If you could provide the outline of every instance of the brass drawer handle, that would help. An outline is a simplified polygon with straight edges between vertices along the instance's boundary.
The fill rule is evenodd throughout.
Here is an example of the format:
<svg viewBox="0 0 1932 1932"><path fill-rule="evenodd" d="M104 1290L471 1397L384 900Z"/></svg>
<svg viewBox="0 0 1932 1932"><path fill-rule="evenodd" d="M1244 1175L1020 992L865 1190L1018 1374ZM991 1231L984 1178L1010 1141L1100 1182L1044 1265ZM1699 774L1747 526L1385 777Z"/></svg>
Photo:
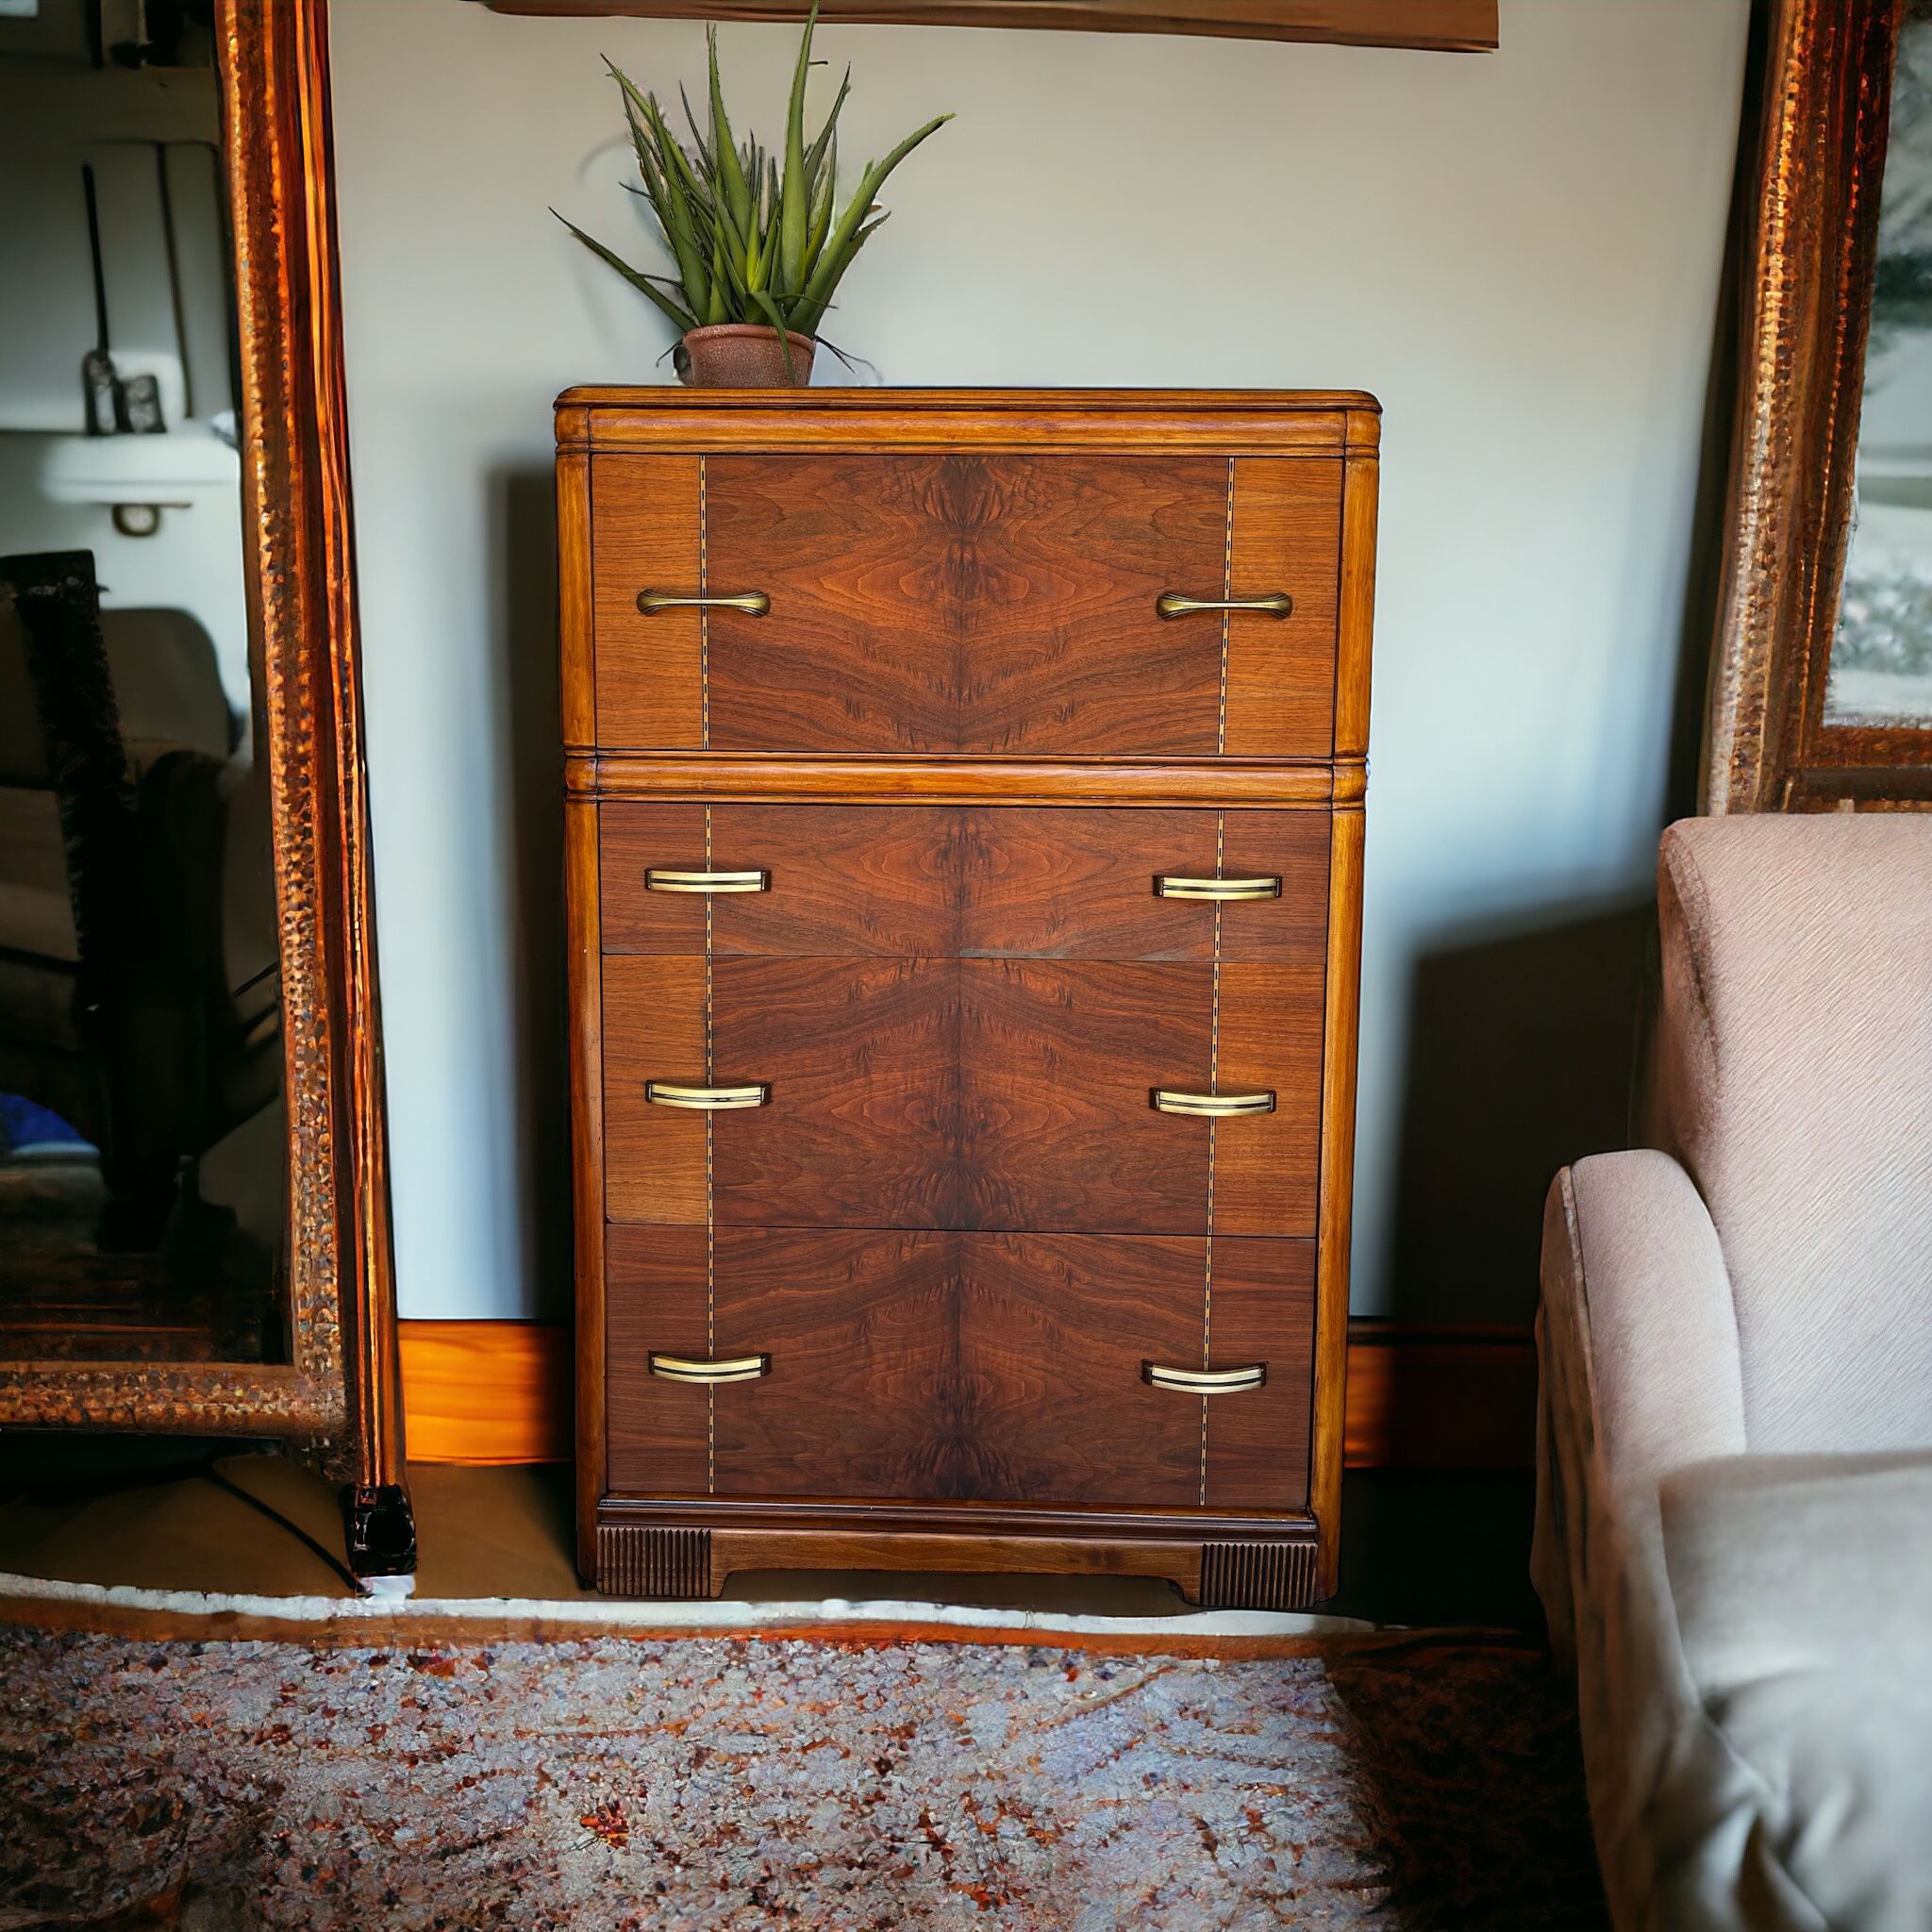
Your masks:
<svg viewBox="0 0 1932 1932"><path fill-rule="evenodd" d="M1281 876L1235 878L1224 877L1200 877L1163 874L1155 876L1154 887L1156 895L1168 899L1227 902L1278 898L1283 894Z"/></svg>
<svg viewBox="0 0 1932 1932"><path fill-rule="evenodd" d="M1219 611L1261 613L1286 619L1293 612L1293 598L1288 593L1279 591L1257 597L1221 600L1197 598L1170 591L1157 599L1157 614L1163 619L1174 619L1191 614Z"/></svg>
<svg viewBox="0 0 1932 1932"><path fill-rule="evenodd" d="M749 1084L726 1086L699 1086L647 1079L644 1097L648 1104L688 1110L710 1111L758 1108L769 1103L771 1090L768 1084Z"/></svg>
<svg viewBox="0 0 1932 1932"><path fill-rule="evenodd" d="M771 874L767 871L696 871L652 867L645 873L645 888L649 891L688 894L711 894L761 892L770 890Z"/></svg>
<svg viewBox="0 0 1932 1932"><path fill-rule="evenodd" d="M683 608L704 609L724 608L761 617L769 613L772 599L762 591L723 596L689 595L656 590L643 590L637 595L636 604L640 612L647 617Z"/></svg>
<svg viewBox="0 0 1932 1932"><path fill-rule="evenodd" d="M649 1374L661 1379L690 1385L711 1386L754 1380L770 1374L772 1357L768 1352L724 1359L688 1358L652 1351L647 1357Z"/></svg>
<svg viewBox="0 0 1932 1932"><path fill-rule="evenodd" d="M1190 1370L1162 1365L1150 1361L1142 1362L1141 1378L1151 1386L1185 1393L1210 1395L1240 1391L1260 1388L1266 1383L1266 1364L1262 1363L1221 1371Z"/></svg>
<svg viewBox="0 0 1932 1932"><path fill-rule="evenodd" d="M1200 1093L1157 1089L1152 1091L1151 1100L1155 1109L1165 1113L1194 1116L1220 1117L1271 1113L1275 1110L1276 1097L1274 1091L1241 1093Z"/></svg>

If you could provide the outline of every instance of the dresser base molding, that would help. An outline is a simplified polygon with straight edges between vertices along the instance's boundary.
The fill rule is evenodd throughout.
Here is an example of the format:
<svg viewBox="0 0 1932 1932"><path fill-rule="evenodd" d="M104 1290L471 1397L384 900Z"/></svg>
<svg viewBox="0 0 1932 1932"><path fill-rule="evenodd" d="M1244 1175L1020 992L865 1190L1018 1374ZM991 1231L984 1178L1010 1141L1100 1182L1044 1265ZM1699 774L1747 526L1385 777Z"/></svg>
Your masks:
<svg viewBox="0 0 1932 1932"><path fill-rule="evenodd" d="M881 1570L901 1572L1096 1574L1154 1577L1174 1583L1184 1598L1210 1608L1300 1609L1334 1591L1322 1576L1317 1528L1307 1519L1256 1519L1178 1514L1028 1510L970 1506L953 1511L907 1505L732 1503L607 1498L597 1508L594 1547L586 1553L587 1582L604 1593L660 1600L716 1597L733 1573L750 1570Z"/></svg>

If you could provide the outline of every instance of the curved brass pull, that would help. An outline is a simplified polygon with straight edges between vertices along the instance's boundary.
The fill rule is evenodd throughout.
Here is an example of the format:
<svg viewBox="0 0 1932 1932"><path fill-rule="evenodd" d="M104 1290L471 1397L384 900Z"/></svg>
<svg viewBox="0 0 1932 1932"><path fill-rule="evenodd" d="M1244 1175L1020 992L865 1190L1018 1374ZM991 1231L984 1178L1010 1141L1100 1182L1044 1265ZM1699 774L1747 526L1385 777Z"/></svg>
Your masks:
<svg viewBox="0 0 1932 1932"><path fill-rule="evenodd" d="M1233 1369L1217 1371L1183 1369L1158 1364L1150 1360L1142 1362L1141 1378L1151 1386L1187 1393L1209 1395L1241 1391L1265 1386L1267 1368L1266 1362Z"/></svg>
<svg viewBox="0 0 1932 1932"><path fill-rule="evenodd" d="M650 891L689 894L707 894L760 892L770 890L771 874L767 871L696 871L652 867L645 873L645 888Z"/></svg>
<svg viewBox="0 0 1932 1932"><path fill-rule="evenodd" d="M652 1351L647 1357L649 1374L661 1379L691 1385L710 1386L758 1379L770 1374L772 1358L768 1352L723 1359L688 1358Z"/></svg>
<svg viewBox="0 0 1932 1932"><path fill-rule="evenodd" d="M642 615L649 617L682 608L723 608L740 611L752 616L765 616L771 608L771 598L762 591L723 596L689 595L656 590L645 590L638 592L636 607Z"/></svg>
<svg viewBox="0 0 1932 1932"><path fill-rule="evenodd" d="M1279 591L1257 597L1221 600L1197 598L1170 591L1157 598L1157 614L1163 619L1173 619L1195 613L1219 611L1261 613L1286 619L1293 612L1293 598L1288 593Z"/></svg>
<svg viewBox="0 0 1932 1932"><path fill-rule="evenodd" d="M1156 1110L1171 1114L1215 1117L1271 1113L1275 1110L1276 1096L1273 1091L1244 1093L1200 1093L1157 1089L1151 1092L1151 1103Z"/></svg>
<svg viewBox="0 0 1932 1932"><path fill-rule="evenodd" d="M648 1104L681 1109L707 1111L758 1108L769 1103L771 1090L768 1084L750 1084L727 1086L697 1086L648 1079L645 1084L645 1099Z"/></svg>
<svg viewBox="0 0 1932 1932"><path fill-rule="evenodd" d="M1283 892L1281 876L1236 878L1190 876L1162 874L1155 876L1155 895L1169 899L1228 902L1279 898Z"/></svg>

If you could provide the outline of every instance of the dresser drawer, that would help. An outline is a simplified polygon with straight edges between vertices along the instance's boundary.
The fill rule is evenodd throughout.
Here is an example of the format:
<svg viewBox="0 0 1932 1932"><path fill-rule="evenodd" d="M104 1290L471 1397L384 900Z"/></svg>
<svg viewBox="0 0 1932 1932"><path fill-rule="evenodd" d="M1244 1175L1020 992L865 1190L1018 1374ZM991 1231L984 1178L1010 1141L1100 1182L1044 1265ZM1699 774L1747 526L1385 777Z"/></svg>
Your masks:
<svg viewBox="0 0 1932 1932"><path fill-rule="evenodd" d="M596 738L602 745L640 749L1074 756L1327 758L1332 753L1343 464L1334 458L902 452L826 455L594 455L590 471ZM1170 592L1205 602L1283 596L1291 609L1159 615L1157 602ZM647 615L638 598L646 592L679 598L762 597L764 613L675 604Z"/></svg>
<svg viewBox="0 0 1932 1932"><path fill-rule="evenodd" d="M1020 956L1111 959L1213 959L1234 960L1322 959L1325 938L1330 823L1326 811L1228 811L1132 808L983 808L610 803L600 808L602 943L607 952L726 957Z"/></svg>
<svg viewBox="0 0 1932 1932"><path fill-rule="evenodd" d="M1224 963L1206 962L939 958L695 958L610 955L604 959L606 1204L615 1221L737 1224L1197 1233L1207 1228L1211 1182L1214 1230L1230 1234L1307 1235L1315 1229L1323 1015L1320 960ZM1153 1095L1200 1096L1266 1100L1266 1109L1224 1118L1156 1108ZM736 1091L750 1104L707 1113L675 1104L689 1088Z"/></svg>
<svg viewBox="0 0 1932 1932"><path fill-rule="evenodd" d="M704 1229L618 1229L610 1231L607 1284L608 1480L614 1491L641 1494L927 1499L1270 1510L1300 1508L1307 1497L1313 1300L1312 1244L1301 1241L1215 1240L1210 1297L1205 1241L1074 1236L719 1229L708 1267ZM1260 1385L1206 1396L1147 1381L1145 1363L1190 1371L1262 1369ZM709 1388L651 1372L654 1355L669 1364L744 1361L749 1378Z"/></svg>

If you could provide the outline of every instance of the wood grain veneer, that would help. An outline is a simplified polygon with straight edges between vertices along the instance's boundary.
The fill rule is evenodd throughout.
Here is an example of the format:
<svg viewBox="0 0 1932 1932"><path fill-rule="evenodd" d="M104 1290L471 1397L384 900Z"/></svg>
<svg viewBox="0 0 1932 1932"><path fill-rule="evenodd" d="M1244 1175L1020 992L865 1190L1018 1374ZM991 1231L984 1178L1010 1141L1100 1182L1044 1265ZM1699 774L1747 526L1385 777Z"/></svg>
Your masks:
<svg viewBox="0 0 1932 1932"><path fill-rule="evenodd" d="M580 1550L594 1546L597 1501L606 1489L604 1393L605 1322L603 1014L596 808L577 799L565 801L567 993L570 1021L570 1089L575 1259L575 1312L577 1335L576 1394L577 1538Z"/></svg>
<svg viewBox="0 0 1932 1932"><path fill-rule="evenodd" d="M991 756L1327 757L1331 749L1341 462L1137 456L950 453L592 458L600 738L608 746L756 752L826 751ZM1293 613L1160 618L1155 604L1169 590L1209 598L1289 591ZM640 615L641 589L766 593L765 615L722 608Z"/></svg>
<svg viewBox="0 0 1932 1932"><path fill-rule="evenodd" d="M1208 1226L1210 1123L1154 1110L1153 1089L1208 1091L1213 1076L1214 969L1211 962L873 958L864 959L721 957L711 966L715 1079L769 1085L770 1104L714 1119L711 1183L719 1224L1186 1232ZM1217 1124L1216 1229L1231 1234L1306 1235L1314 1233L1322 1073L1322 962L1224 962L1219 976L1221 1090L1276 1093L1274 1111ZM645 1082L705 1080L703 960L612 954L604 959L606 1209L612 1221L702 1222L707 1150L705 1117L646 1103Z"/></svg>
<svg viewBox="0 0 1932 1932"><path fill-rule="evenodd" d="M1363 791L1378 421L1366 396L1100 392L574 392L558 409L564 516L588 477L585 541L567 529L565 680L570 805L578 1181L580 1321L580 1549L587 1573L616 1589L712 1588L747 1562L1116 1569L1166 1575L1212 1600L1284 1606L1333 1586L1340 1467ZM763 1086L766 1104L707 1115L648 1104L646 1082ZM1221 905L1157 896L1156 874L1280 878L1280 895ZM1273 1111L1213 1120L1156 1110L1151 1091L1274 1093ZM702 1360L769 1356L769 1374L708 1388L652 1374L652 1353ZM762 874L759 891L683 895L647 889L651 868ZM1148 1361L1180 1373L1255 1368L1261 1386L1208 1397L1142 1380ZM1164 591L1213 601L1289 592L1291 616L1216 609L1162 620ZM647 619L636 600L646 588L712 602ZM760 616L715 601L756 590L772 601Z"/></svg>
<svg viewBox="0 0 1932 1932"><path fill-rule="evenodd" d="M777 1229L722 1231L715 1250L716 1319L708 1322L704 1230L621 1228L611 1231L608 1381L610 1479L619 1491L663 1495L802 1496L1294 1510L1306 1500L1312 1243L1298 1241L1218 1241L1216 1345L1229 1362L1266 1361L1267 1385L1211 1404L1204 1449L1201 1400L1146 1385L1142 1358L1199 1361L1201 1240ZM712 1392L654 1379L642 1366L649 1350L771 1353L770 1375ZM708 1410L716 1404L715 1451L707 1454Z"/></svg>
<svg viewBox="0 0 1932 1932"><path fill-rule="evenodd" d="M608 952L689 955L710 941L715 957L1011 957L1207 960L1214 956L1216 906L1155 896L1157 874L1248 875L1281 879L1280 897L1226 905L1219 910L1224 961L1321 957L1327 918L1329 826L1325 815L1281 811L1225 815L1206 809L992 807L989 808L727 805L711 809L708 861L704 806L612 801L601 812L602 943ZM650 868L698 868L706 864L768 872L766 891L706 899L647 891Z"/></svg>

